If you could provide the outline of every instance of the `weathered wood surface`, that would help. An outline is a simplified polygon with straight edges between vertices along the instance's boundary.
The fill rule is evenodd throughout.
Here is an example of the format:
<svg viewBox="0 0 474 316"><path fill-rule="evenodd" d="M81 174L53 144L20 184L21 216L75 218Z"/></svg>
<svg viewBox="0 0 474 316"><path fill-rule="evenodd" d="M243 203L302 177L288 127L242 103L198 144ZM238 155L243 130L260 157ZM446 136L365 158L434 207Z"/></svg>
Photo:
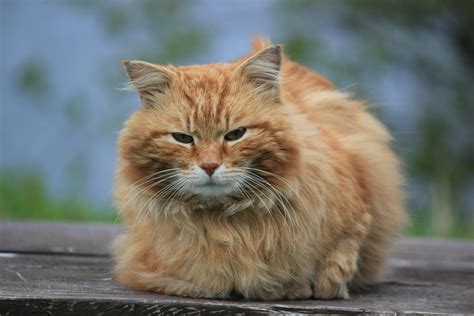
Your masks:
<svg viewBox="0 0 474 316"><path fill-rule="evenodd" d="M353 294L350 300L321 301L317 300L262 302L231 300L192 299L164 296L153 293L136 292L116 283L111 272L112 262L108 255L111 239L122 230L120 225L0 222L0 315L65 314L99 314L107 315L130 314L234 314L301 313L305 314L326 313L385 313L389 314L408 313L433 314L474 313L474 243L470 241L425 240L421 239L403 239L397 243L390 264L393 270L385 282L371 289L367 293Z"/></svg>

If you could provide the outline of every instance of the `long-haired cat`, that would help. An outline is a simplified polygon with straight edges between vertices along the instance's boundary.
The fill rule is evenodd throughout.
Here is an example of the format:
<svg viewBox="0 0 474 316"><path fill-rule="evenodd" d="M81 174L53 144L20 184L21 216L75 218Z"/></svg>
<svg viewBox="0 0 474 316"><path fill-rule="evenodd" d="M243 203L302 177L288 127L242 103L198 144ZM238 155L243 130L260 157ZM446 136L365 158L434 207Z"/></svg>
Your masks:
<svg viewBox="0 0 474 316"><path fill-rule="evenodd" d="M337 91L328 80L283 56L281 46L272 46L264 39L256 38L251 54L233 62L179 67L157 65L139 61L124 62L132 87L138 90L142 105L127 121L118 141L119 153L114 195L125 222L126 232L116 241L115 254L117 279L136 289L189 297L225 298L235 294L248 299L264 299L348 298L348 284L363 285L377 281L381 275L384 258L394 237L400 232L406 217L403 204L402 181L398 160L389 147L391 137L382 124L366 111L366 106Z"/></svg>

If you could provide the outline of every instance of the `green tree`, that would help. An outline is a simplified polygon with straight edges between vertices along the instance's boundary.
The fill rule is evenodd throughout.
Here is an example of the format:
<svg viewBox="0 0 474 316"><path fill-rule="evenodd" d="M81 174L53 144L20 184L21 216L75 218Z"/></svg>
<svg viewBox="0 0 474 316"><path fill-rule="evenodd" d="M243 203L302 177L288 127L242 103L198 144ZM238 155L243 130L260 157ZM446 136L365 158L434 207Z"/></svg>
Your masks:
<svg viewBox="0 0 474 316"><path fill-rule="evenodd" d="M363 83L370 77L381 81L386 73L395 71L408 73L420 91L417 95L416 125L408 134L404 132L402 123L390 124L398 140L397 147L405 158L409 181L419 183L417 196L411 195L410 205L414 212L414 223L424 227L414 227L424 233L440 235L452 235L463 234L463 228L473 235L473 206L467 197L474 190L474 123L474 31L474 1L449 1L427 0L421 1L399 0L323 1L285 1L278 3L276 12L284 23L284 32L282 42L287 43L286 48L289 55L318 69L331 74L335 82L343 86L348 83L363 82L355 87L357 96L374 100L374 87ZM343 53L335 53L332 41L331 34L343 39L343 44L338 47ZM321 23L330 24L331 35L320 30ZM380 114L383 119L388 119L381 107Z"/></svg>

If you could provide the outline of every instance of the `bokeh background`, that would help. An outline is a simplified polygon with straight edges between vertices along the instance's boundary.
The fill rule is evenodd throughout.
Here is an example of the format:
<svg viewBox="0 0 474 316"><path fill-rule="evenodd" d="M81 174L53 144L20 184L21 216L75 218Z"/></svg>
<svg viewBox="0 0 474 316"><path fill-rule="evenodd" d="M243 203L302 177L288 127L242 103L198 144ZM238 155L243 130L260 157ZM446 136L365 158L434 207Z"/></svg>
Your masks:
<svg viewBox="0 0 474 316"><path fill-rule="evenodd" d="M139 59L162 64L191 64L227 61L245 54L250 49L250 39L255 33L268 36L276 43L283 43L289 56L328 77L341 89L374 105L374 112L391 130L395 137L394 148L403 157L412 222L406 234L474 239L474 1L399 0L307 1L225 1L79 0L75 1L43 0L0 0L0 95L0 219L115 221L117 217L111 203L110 193L115 159L115 142L123 121L139 106L138 95L120 90L126 79L120 60Z"/></svg>

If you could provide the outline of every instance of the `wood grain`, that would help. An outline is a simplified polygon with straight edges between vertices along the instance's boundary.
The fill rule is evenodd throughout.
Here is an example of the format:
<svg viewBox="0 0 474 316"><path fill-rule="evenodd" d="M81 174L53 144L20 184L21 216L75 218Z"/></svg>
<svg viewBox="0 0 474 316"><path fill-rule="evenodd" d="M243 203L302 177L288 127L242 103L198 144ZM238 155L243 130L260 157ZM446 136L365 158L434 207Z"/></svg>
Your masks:
<svg viewBox="0 0 474 316"><path fill-rule="evenodd" d="M65 254L103 255L102 256L108 255L111 240L123 230L122 225L71 223L47 222L18 222L4 221L0 223L0 250L6 252L52 253Z"/></svg>
<svg viewBox="0 0 474 316"><path fill-rule="evenodd" d="M241 314L258 315L272 313L337 314L344 313L377 313L388 314L409 313L434 314L474 313L474 244L470 241L403 239L397 244L390 262L392 269L385 282L362 293L353 294L350 300L319 301L315 300L294 301L258 302L235 300L214 300L171 297L134 291L118 284L113 279L112 262L108 255L110 241L122 228L118 226L81 224L0 222L0 315L65 314L79 315L100 313L104 315L157 314Z"/></svg>

